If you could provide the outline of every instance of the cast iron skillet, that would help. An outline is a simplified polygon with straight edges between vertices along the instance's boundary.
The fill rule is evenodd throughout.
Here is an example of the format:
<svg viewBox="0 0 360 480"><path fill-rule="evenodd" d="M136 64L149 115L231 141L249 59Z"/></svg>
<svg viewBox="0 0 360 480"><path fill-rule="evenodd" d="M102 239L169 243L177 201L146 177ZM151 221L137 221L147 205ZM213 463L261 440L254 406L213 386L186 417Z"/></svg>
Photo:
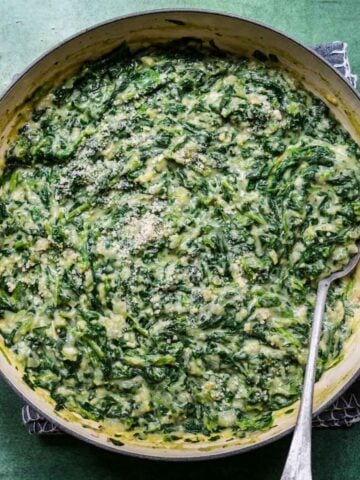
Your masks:
<svg viewBox="0 0 360 480"><path fill-rule="evenodd" d="M58 80L75 69L86 60L95 58L109 51L125 40L133 49L156 42L191 36L214 42L221 49L237 54L252 55L255 50L275 54L281 64L302 81L306 87L326 102L336 116L356 141L360 144L360 99L357 93L326 61L297 41L265 25L232 15L204 10L157 10L117 18L83 31L60 44L30 65L5 92L0 100L0 163L16 125L26 113L25 100L44 82ZM134 441L120 445L113 444L94 422L82 420L74 414L65 415L60 412L55 412L54 407L44 393L31 390L21 378L21 374L3 343L0 335L0 370L5 379L22 398L64 431L92 444L115 452L154 459L179 460L209 459L247 451L273 441L288 433L295 425L297 404L289 414L289 407L274 413L275 420L273 429L263 432L254 432L244 438L229 442L222 440L193 444L184 444L181 448L175 443ZM316 385L314 411L318 412L335 399L358 374L360 362L360 311L353 318L353 334L346 343L342 359L338 364L324 374ZM359 301L360 297L360 269L358 269L356 285L351 295Z"/></svg>

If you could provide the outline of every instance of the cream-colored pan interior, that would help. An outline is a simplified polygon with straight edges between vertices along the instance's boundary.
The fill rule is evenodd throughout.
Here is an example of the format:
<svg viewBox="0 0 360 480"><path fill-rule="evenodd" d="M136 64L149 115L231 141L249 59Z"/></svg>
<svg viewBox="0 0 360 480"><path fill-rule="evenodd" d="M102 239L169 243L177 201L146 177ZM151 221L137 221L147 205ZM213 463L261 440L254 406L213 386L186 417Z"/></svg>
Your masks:
<svg viewBox="0 0 360 480"><path fill-rule="evenodd" d="M247 20L216 13L215 12L181 11L161 11L120 18L84 32L57 47L32 65L11 87L0 100L0 162L15 124L20 121L24 111L23 104L37 87L47 81L56 81L87 59L98 57L125 40L133 48L161 41L190 36L214 41L219 48L235 53L251 55L256 49L277 55L281 63L303 81L306 86L324 100L356 141L360 144L360 101L357 95L336 72L318 57L295 41L269 28ZM156 443L132 442L117 446L108 440L108 436L98 431L95 424L82 422L73 415L64 416L56 412L45 396L30 389L22 380L21 375L7 354L0 337L0 370L16 391L52 421L68 432L94 444L119 452L156 458L177 459L209 458L247 450L276 439L295 425L297 404L291 414L280 411L275 413L274 427L268 431L253 433L242 439L193 444L189 443L178 446L174 443ZM323 375L316 387L314 409L318 410L331 401L357 375L360 365L360 311L358 310L353 319L353 333L346 344L342 360ZM356 286L352 293L353 298L360 304L360 269L358 269Z"/></svg>

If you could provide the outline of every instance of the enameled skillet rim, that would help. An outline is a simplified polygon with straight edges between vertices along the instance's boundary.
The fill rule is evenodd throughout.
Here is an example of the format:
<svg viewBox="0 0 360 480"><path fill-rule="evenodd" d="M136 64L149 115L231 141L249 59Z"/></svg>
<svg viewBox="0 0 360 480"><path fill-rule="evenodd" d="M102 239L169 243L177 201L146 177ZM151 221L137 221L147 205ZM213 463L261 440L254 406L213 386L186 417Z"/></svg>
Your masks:
<svg viewBox="0 0 360 480"><path fill-rule="evenodd" d="M157 14L188 13L211 15L231 18L249 23L275 33L283 37L284 39L294 43L312 55L334 73L341 81L344 88L350 90L353 95L360 101L360 95L331 64L317 53L293 37L282 32L263 23L241 16L225 12L208 9L182 8L172 8L168 9L161 9L147 10L124 15L118 16L84 29L60 42L54 47L47 50L32 62L19 74L15 74L9 85L0 95L0 103L10 94L13 87L35 66L42 61L49 55L64 47L65 45L87 33L101 27L113 24L123 20L139 17ZM127 450L125 444L123 448L101 443L95 440L75 431L69 427L62 425L56 418L46 414L37 406L27 399L25 394L19 388L16 381L13 381L10 377L0 370L0 374L10 386L19 396L23 401L31 406L52 423L57 426L63 431L83 441L111 452L123 454L144 459L171 461L192 461L207 460L225 457L247 452L269 444L289 434L295 427L289 428L280 433L259 442L246 446L239 446L227 451L218 450L213 453L196 457L192 455L188 457L186 451L183 452L183 456L170 457L159 455L141 453ZM358 370L348 382L319 409L314 412L314 415L319 413L336 400L349 386L360 373L360 365Z"/></svg>

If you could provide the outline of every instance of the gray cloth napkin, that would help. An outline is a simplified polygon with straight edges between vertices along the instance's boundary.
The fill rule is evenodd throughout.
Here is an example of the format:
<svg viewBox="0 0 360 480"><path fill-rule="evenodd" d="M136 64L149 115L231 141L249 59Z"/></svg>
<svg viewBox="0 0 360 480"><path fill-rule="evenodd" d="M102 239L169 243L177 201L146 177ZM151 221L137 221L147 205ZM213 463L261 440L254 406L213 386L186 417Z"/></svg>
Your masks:
<svg viewBox="0 0 360 480"><path fill-rule="evenodd" d="M318 427L349 427L353 424L360 421L360 376L349 389L333 404L325 410L313 420L313 426ZM316 45L311 48L323 57L338 70L353 87L356 88L357 76L353 74L350 67L347 49L347 44L343 42L338 41L334 42ZM27 427L30 434L62 434L61 430L53 424L41 416L38 412L26 404L22 410L22 418L23 422Z"/></svg>

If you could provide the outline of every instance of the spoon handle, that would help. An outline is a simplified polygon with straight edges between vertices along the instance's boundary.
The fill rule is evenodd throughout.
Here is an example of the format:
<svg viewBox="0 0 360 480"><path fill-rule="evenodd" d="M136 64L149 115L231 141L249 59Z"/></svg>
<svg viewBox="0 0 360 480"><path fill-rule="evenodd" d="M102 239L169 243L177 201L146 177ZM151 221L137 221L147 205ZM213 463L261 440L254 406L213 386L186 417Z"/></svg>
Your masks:
<svg viewBox="0 0 360 480"><path fill-rule="evenodd" d="M321 334L323 317L328 290L331 282L327 278L318 283L316 303L315 307L307 362L299 411L296 425L287 459L281 480L312 480L311 465L311 440L312 418L313 395L316 372L316 367L319 345Z"/></svg>

